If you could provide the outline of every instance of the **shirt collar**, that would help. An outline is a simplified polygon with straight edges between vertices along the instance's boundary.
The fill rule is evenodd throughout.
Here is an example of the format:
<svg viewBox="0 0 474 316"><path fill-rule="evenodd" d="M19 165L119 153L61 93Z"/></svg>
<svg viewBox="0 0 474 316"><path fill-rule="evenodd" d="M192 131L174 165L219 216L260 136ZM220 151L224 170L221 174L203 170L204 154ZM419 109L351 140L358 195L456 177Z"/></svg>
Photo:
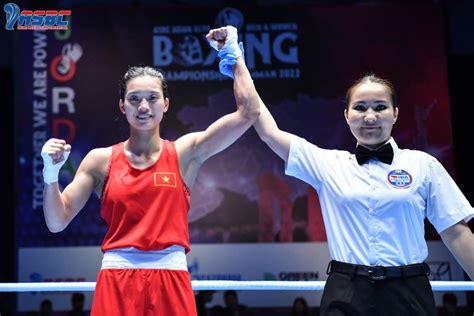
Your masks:
<svg viewBox="0 0 474 316"><path fill-rule="evenodd" d="M390 137L385 143L381 144L378 148L388 143L390 143L393 149L394 153L399 149L399 148L393 137ZM358 144L359 143L356 143L356 147Z"/></svg>

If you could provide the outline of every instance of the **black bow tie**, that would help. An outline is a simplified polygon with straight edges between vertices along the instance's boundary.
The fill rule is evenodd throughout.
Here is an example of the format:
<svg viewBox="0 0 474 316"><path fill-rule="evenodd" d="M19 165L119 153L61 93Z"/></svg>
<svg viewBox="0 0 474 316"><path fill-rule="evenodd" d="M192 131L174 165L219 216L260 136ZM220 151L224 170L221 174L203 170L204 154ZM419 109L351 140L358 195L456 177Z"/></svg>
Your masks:
<svg viewBox="0 0 474 316"><path fill-rule="evenodd" d="M387 164L391 164L393 159L394 152L392 147L390 143L386 143L386 144L382 146L375 150L371 150L363 146L359 145L356 148L356 158L359 165L362 165L368 161L372 158L376 158L380 161Z"/></svg>

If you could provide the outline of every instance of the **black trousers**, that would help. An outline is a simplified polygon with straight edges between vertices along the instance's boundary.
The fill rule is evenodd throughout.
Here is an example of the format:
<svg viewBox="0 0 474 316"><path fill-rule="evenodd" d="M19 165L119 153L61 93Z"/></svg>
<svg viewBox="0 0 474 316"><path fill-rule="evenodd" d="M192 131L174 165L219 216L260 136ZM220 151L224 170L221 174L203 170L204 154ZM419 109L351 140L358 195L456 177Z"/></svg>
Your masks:
<svg viewBox="0 0 474 316"><path fill-rule="evenodd" d="M320 308L321 315L328 316L350 315L359 316L436 316L436 308L433 293L427 276L423 275L403 278L388 278L381 280L373 280L366 276L362 276L331 272L328 277L324 290Z"/></svg>

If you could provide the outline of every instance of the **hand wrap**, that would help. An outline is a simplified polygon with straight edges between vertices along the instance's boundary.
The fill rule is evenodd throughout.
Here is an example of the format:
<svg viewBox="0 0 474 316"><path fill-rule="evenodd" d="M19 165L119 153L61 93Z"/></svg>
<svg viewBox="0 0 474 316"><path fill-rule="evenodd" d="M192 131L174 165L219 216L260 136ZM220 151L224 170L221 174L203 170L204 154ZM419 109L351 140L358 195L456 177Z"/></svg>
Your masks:
<svg viewBox="0 0 474 316"><path fill-rule="evenodd" d="M211 40L210 43L211 46L218 51L218 56L220 59L219 65L219 69L222 74L234 79L232 67L237 61L238 56L243 58L244 54L243 42L238 43L238 38L237 29L232 26L226 26L226 37L224 45L220 50L218 47L218 40Z"/></svg>
<svg viewBox="0 0 474 316"><path fill-rule="evenodd" d="M44 164L43 173L44 182L47 184L52 184L50 183L58 182L58 178L59 172L61 168L64 164L68 158L70 151L64 151L63 154L63 160L57 163L53 163L53 160L51 156L46 150L45 147L46 149L47 144L45 144L42 149L41 154L43 161Z"/></svg>

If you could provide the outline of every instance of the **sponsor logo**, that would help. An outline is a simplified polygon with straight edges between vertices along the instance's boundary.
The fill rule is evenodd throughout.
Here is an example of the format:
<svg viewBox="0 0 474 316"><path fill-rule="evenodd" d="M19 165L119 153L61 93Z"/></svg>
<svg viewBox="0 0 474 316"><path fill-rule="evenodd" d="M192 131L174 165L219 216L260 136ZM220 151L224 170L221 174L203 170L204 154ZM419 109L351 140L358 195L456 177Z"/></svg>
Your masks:
<svg viewBox="0 0 474 316"><path fill-rule="evenodd" d="M82 47L76 43L66 43L61 50L61 54L54 57L50 65L50 72L53 78L58 81L63 82L70 81L76 72L76 66L77 62L81 57L83 53Z"/></svg>
<svg viewBox="0 0 474 316"><path fill-rule="evenodd" d="M29 276L29 282L35 283L39 282L55 282L53 283L60 282L85 282L87 281L85 277L44 277L41 273L37 272L32 272ZM65 295L66 293L62 291L51 291L47 294L56 296L57 295ZM42 292L31 292L30 291L31 295L35 296L39 294L40 294L41 296Z"/></svg>
<svg viewBox="0 0 474 316"><path fill-rule="evenodd" d="M199 262L197 259L193 259L195 260L189 265L188 266L188 270L191 276L192 280L229 280L238 281L242 280L242 275L238 273L220 273L218 272L209 274L203 273L199 273Z"/></svg>
<svg viewBox="0 0 474 316"><path fill-rule="evenodd" d="M426 263L429 265L430 271L430 280L435 281L450 281L454 278L452 278L452 273L450 263L449 261L431 261Z"/></svg>
<svg viewBox="0 0 474 316"><path fill-rule="evenodd" d="M278 275L269 272L265 272L263 275L263 279L268 281L270 280L293 281L312 281L319 280L319 272L315 271L282 271L284 272L279 272Z"/></svg>
<svg viewBox="0 0 474 316"><path fill-rule="evenodd" d="M41 273L36 272L32 272L29 276L30 282L85 282L87 278L83 277L45 277L40 274Z"/></svg>

